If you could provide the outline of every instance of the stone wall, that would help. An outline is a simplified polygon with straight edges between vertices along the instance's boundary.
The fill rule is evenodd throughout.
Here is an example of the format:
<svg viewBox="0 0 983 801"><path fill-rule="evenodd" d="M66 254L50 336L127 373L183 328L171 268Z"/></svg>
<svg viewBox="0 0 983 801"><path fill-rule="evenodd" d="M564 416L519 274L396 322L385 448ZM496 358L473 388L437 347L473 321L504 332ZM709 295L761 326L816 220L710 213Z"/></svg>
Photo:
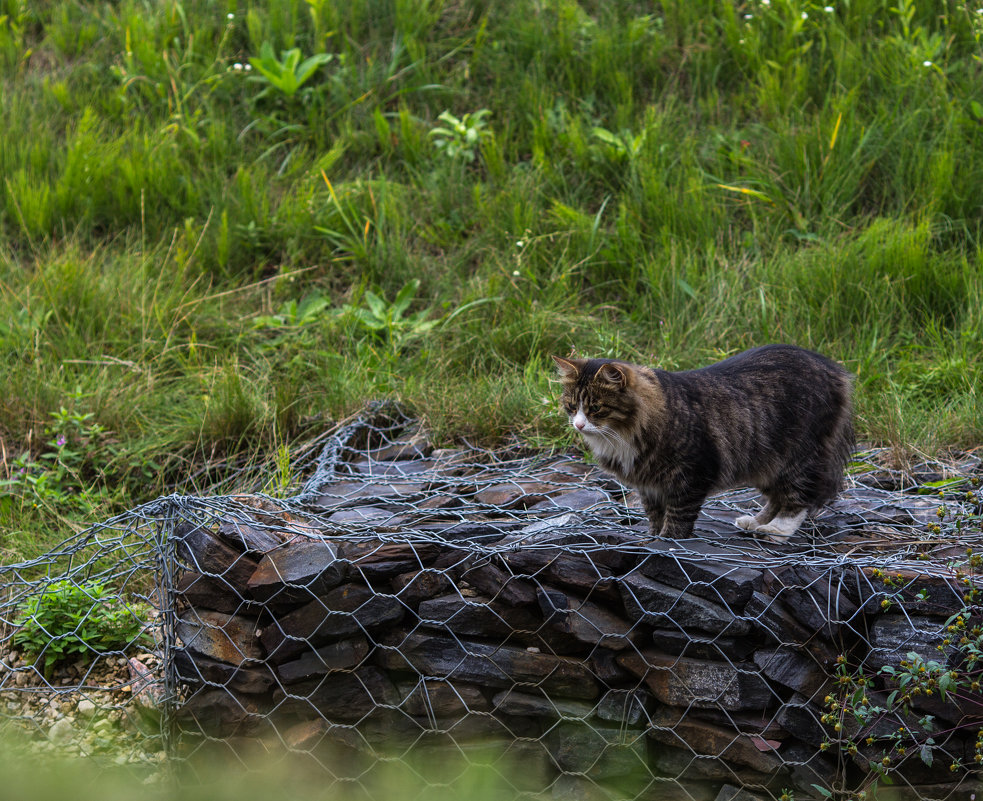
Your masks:
<svg viewBox="0 0 983 801"><path fill-rule="evenodd" d="M945 641L947 620L965 605L966 586L953 565L966 557L964 544L940 540L922 546L939 500L859 483L793 542L782 547L752 540L733 527L732 518L755 502L749 493L709 503L693 540L647 542L632 498L592 469L569 457L480 466L456 452L436 452L410 437L351 464L301 505L243 496L201 510L174 527L173 538L182 567L176 584L172 663L183 694L178 725L187 743L202 734L235 742L259 740L323 759L342 773L380 755L505 753L525 766L508 774L516 789L559 798L724 799L734 786L768 799L790 788L799 800L868 787L875 776L870 763L892 758L877 798L967 798L977 789L974 746L983 711L979 693L915 698L909 714L875 713L861 721L828 702L842 696L843 674L871 676L869 706L889 708L890 681L877 671L916 654L964 671L961 653ZM934 716L934 731L926 731L925 714Z"/></svg>

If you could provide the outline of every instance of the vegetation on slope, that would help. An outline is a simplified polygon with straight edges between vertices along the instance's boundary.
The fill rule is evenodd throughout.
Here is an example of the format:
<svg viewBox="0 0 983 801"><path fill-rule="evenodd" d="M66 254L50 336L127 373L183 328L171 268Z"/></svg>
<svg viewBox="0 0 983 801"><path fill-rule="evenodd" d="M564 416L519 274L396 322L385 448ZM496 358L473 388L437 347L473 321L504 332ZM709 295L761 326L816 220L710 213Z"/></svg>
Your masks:
<svg viewBox="0 0 983 801"><path fill-rule="evenodd" d="M517 435L543 443L567 437L552 400L550 352L613 356L674 368L700 365L752 345L786 340L841 359L857 376L859 431L866 440L922 451L973 446L983 440L983 258L983 9L954 0L845 0L829 6L798 0L619 2L443 0L238 0L0 1L0 442L0 550L7 559L44 547L74 526L180 486L201 489L245 463L278 461L282 477L299 445L373 397L397 397L423 415L442 438Z"/></svg>

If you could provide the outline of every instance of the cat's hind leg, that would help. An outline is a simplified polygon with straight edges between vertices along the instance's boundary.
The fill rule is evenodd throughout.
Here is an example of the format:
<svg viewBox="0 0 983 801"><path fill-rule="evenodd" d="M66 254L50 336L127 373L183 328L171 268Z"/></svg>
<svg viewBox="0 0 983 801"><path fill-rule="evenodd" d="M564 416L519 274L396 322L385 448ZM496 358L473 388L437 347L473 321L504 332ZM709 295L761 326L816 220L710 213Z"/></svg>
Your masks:
<svg viewBox="0 0 983 801"><path fill-rule="evenodd" d="M758 526L754 533L759 536L769 541L780 544L785 542L799 529L807 514L806 508L798 511L784 511L778 514L769 522Z"/></svg>

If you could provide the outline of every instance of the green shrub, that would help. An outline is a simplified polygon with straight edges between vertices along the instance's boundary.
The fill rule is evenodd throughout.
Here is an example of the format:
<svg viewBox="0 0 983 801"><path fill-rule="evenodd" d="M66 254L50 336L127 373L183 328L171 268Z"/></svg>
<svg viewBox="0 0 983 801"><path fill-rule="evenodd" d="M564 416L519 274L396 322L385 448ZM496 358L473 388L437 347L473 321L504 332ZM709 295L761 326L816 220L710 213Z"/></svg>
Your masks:
<svg viewBox="0 0 983 801"><path fill-rule="evenodd" d="M26 600L22 606L16 622L18 628L11 641L37 660L43 657L43 672L47 678L56 664L77 655L96 655L104 652L125 650L138 639L144 626L135 609L126 605L101 584L92 580L78 585L69 579L51 583L42 593Z"/></svg>

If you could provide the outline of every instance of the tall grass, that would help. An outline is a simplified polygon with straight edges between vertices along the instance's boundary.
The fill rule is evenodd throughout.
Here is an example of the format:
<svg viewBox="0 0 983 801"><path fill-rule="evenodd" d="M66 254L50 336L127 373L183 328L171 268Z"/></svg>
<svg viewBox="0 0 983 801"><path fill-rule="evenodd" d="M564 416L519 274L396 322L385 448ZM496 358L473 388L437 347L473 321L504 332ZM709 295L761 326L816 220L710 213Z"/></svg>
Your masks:
<svg viewBox="0 0 983 801"><path fill-rule="evenodd" d="M823 350L857 374L859 431L868 440L922 452L977 446L983 438L978 388L983 382L983 191L982 13L958 1L862 0L831 6L795 1L625 3L395 0L81 4L0 0L0 338L5 390L0 400L2 548L11 557L105 511L136 503L198 475L196 487L306 440L371 397L397 396L426 418L440 437L521 435L542 442L564 442L549 383L548 353L575 350L685 369L759 343L788 341ZM56 460L52 422L61 408L85 421L78 436L88 451L71 485L39 498L16 470ZM359 323L370 290L389 305L412 279L421 282L409 309L435 324L393 339ZM253 67L265 44L284 70L293 48L323 61L291 92ZM444 111L473 127L456 149L432 134Z"/></svg>

